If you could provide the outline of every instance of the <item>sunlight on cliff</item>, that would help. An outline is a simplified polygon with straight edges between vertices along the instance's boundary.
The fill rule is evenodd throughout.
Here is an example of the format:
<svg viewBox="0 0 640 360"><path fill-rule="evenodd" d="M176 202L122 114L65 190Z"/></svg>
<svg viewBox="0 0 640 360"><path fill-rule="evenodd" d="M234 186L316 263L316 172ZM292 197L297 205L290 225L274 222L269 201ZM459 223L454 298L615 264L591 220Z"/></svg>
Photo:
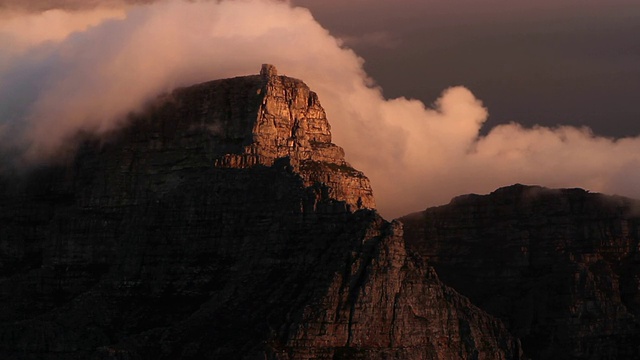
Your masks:
<svg viewBox="0 0 640 360"><path fill-rule="evenodd" d="M483 137L480 132L488 112L469 90L459 87L447 89L431 108L416 100L402 98L386 99L363 70L363 60L315 21L309 11L280 1L248 0L244 1L199 2L168 1L102 13L100 9L64 13L68 29L57 28L55 37L43 30L52 21L45 16L29 15L30 32L25 30L19 19L11 20L18 25L0 27L0 126L3 131L2 146L14 153L19 148L23 160L45 159L78 131L103 133L119 126L128 113L139 109L150 99L174 88L208 80L256 73L259 63L274 63L282 74L302 79L317 93L331 123L335 143L345 148L348 160L371 179L379 208L384 216L393 217L428 206L446 202L454 195L471 192L484 193L503 185L519 182L556 187L585 187L592 190L640 197L636 184L640 181L640 138L610 139L594 135L589 129L569 127L549 128L543 127L525 128L514 123L496 127ZM10 45L21 43L20 49Z"/></svg>

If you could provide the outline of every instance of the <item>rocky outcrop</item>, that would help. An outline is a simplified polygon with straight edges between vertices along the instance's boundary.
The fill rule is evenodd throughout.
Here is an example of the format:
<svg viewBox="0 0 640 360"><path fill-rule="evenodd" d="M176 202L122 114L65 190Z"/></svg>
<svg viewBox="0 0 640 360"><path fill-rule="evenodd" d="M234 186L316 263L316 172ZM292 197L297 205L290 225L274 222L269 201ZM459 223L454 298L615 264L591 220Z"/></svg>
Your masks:
<svg viewBox="0 0 640 360"><path fill-rule="evenodd" d="M69 164L43 167L20 177L2 177L0 184L0 354L3 359L197 359L209 358L328 359L519 359L519 343L501 323L440 282L434 271L405 249L400 224L386 222L376 214L368 178L345 162L342 149L332 144L329 126L316 95L300 81L279 75L272 66L264 66L260 75L215 81L181 89L160 98L109 138L85 141Z"/></svg>
<svg viewBox="0 0 640 360"><path fill-rule="evenodd" d="M432 268L427 266L417 258L410 256L405 249L400 223L385 224L378 218L378 226L368 228L369 236L374 235L380 240L365 242L349 255L340 265L345 267L341 274L336 272L326 294L305 307L300 321L279 350L282 359L495 359L521 359L519 342L508 333L502 324L474 306L468 300L440 282ZM379 234L380 225L385 225L385 233Z"/></svg>
<svg viewBox="0 0 640 360"><path fill-rule="evenodd" d="M545 188L514 185L485 196L471 195L454 198L450 204L403 217L407 246L421 254L436 270L443 281L470 298L473 303L504 321L512 332L521 339L525 354L535 359L635 359L640 357L640 215L640 202L624 198L595 194L579 189L550 190Z"/></svg>
<svg viewBox="0 0 640 360"><path fill-rule="evenodd" d="M184 148L191 149L200 155L196 161L193 153L181 163L170 165L198 167L205 165L223 168L247 168L259 165L270 166L278 159L286 158L294 171L302 176L306 186L325 185L317 191L328 191L331 198L343 200L352 211L363 208L376 208L369 181L361 172L354 169L345 161L343 149L331 143L330 127L317 96L300 80L277 75L275 66L264 64L260 76L249 76L206 83L179 90L165 97L150 110L155 116L145 118L147 122L162 123L162 130L149 136L157 136L153 143L162 144L161 161L174 161L166 158L167 140L172 140L175 152L184 155ZM192 134L178 139L174 136L183 132ZM140 136L139 127L130 136Z"/></svg>

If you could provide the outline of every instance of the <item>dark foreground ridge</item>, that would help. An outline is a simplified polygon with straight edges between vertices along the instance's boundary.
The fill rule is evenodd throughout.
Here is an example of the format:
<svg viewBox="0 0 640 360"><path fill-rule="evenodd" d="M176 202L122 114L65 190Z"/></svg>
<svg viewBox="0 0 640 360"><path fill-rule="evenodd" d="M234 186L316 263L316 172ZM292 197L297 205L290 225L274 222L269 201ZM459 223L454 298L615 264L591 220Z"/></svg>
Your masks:
<svg viewBox="0 0 640 360"><path fill-rule="evenodd" d="M400 218L405 225L405 237L408 248L419 252L436 270L443 282L453 287L481 308L503 320L513 334L521 339L524 353L535 359L639 359L640 353L640 201L591 193L578 189L551 190L546 188L514 185L485 196L469 195L455 198L450 204Z"/></svg>
<svg viewBox="0 0 640 360"><path fill-rule="evenodd" d="M301 81L278 75L272 66L264 66L260 75L215 81L175 91L157 100L148 110L106 140L87 141L69 164L35 170L24 178L0 178L0 359L515 359L522 358L519 343L500 322L439 281L433 269L405 249L400 222L388 223L377 215L368 179L345 162L342 149L331 143L330 127L316 95Z"/></svg>

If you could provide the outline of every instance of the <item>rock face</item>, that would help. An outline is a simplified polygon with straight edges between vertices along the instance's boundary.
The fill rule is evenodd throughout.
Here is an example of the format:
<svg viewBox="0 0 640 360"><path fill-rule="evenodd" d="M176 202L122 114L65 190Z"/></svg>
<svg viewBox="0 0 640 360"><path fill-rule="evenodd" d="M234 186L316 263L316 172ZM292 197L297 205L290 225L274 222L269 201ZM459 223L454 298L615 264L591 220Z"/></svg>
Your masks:
<svg viewBox="0 0 640 360"><path fill-rule="evenodd" d="M474 304L502 319L512 332L521 339L525 355L538 359L640 359L640 201L589 193L580 189L551 190L543 188L514 185L485 196L471 195L455 198L450 204L403 217L407 247L415 250L434 267L443 281L471 299Z"/></svg>
<svg viewBox="0 0 640 360"><path fill-rule="evenodd" d="M376 208L369 181L361 172L354 169L345 161L343 149L331 143L330 125L316 95L300 80L277 75L277 70L272 65L264 64L260 76L250 76L210 82L179 90L165 97L150 111L152 115L139 120L138 127L130 129L125 143L135 146L161 146L161 151L153 153L158 162L173 162L169 164L153 164L160 168L164 165L199 168L212 165L218 168L251 168L257 165L270 166L277 160L286 158L293 171L303 178L305 186L323 186L316 191L327 191L327 196L345 201L349 209ZM160 127L155 133L140 135L150 123ZM130 149L131 154L152 149ZM169 149L174 158L166 156Z"/></svg>
<svg viewBox="0 0 640 360"><path fill-rule="evenodd" d="M43 167L20 177L0 177L0 356L4 359L360 359L521 359L519 343L500 322L439 281L433 269L405 249L400 223L388 223L377 215L368 179L345 162L342 149L332 144L327 118L316 96L301 81L278 75L273 66L263 66L261 74L200 84L165 95L107 139L86 141L69 164Z"/></svg>

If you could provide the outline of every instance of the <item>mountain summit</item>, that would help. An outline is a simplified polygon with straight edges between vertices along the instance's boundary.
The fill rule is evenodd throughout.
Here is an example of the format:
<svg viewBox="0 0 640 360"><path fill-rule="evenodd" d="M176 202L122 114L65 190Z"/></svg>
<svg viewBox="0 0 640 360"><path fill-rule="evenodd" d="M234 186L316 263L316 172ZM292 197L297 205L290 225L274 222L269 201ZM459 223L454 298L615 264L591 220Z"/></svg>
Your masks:
<svg viewBox="0 0 640 360"><path fill-rule="evenodd" d="M502 323L441 282L432 268L405 248L401 223L384 221L377 213L368 178L345 162L342 149L331 143L330 128L318 98L302 81L278 75L274 66L264 64L260 74L198 84L161 96L121 129L104 139L86 140L70 164L40 168L21 178L0 178L0 354L3 359L375 359L521 359L520 343Z"/></svg>

